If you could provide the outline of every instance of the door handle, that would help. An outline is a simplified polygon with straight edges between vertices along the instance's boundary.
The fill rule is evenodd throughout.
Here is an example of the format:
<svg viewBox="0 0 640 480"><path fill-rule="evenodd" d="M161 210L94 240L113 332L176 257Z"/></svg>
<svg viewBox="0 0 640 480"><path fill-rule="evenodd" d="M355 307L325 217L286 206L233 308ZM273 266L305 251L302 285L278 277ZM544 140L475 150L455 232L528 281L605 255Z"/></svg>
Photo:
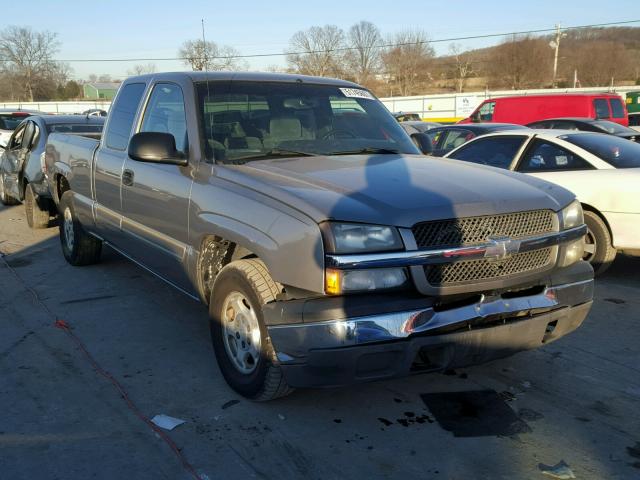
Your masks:
<svg viewBox="0 0 640 480"><path fill-rule="evenodd" d="M128 169L125 169L122 174L122 183L126 186L132 186L134 183L134 172Z"/></svg>

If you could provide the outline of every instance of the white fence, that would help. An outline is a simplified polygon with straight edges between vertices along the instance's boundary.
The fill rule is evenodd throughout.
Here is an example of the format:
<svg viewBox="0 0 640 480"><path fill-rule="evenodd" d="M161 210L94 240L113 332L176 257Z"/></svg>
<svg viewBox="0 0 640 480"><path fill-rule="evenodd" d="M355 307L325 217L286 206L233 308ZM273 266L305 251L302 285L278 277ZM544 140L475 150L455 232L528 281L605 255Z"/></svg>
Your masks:
<svg viewBox="0 0 640 480"><path fill-rule="evenodd" d="M601 87L585 88L513 90L476 92L456 94L452 93L417 96L381 98L381 100L391 112L408 112L420 114L422 118L438 121L454 121L467 117L481 102L487 98L517 95L549 93L599 93L604 92L617 93L624 97L628 91L640 91L640 86L624 86L620 87ZM109 110L110 101L72 101L70 102L15 102L0 103L0 108L12 108L33 109L49 113L78 113L93 108Z"/></svg>
<svg viewBox="0 0 640 480"><path fill-rule="evenodd" d="M96 108L99 109L108 110L110 106L110 101L63 101L57 102L53 102L0 102L0 108L36 110L46 113L61 114L69 114L80 113L87 110Z"/></svg>
<svg viewBox="0 0 640 480"><path fill-rule="evenodd" d="M600 87L584 88L552 89L511 90L497 91L475 92L456 94L442 94L418 96L380 98L390 111L399 112L418 113L424 119L438 121L454 121L468 117L481 102L488 98L518 95L560 93L617 93L624 98L627 92L640 90L640 86L624 86L620 87Z"/></svg>

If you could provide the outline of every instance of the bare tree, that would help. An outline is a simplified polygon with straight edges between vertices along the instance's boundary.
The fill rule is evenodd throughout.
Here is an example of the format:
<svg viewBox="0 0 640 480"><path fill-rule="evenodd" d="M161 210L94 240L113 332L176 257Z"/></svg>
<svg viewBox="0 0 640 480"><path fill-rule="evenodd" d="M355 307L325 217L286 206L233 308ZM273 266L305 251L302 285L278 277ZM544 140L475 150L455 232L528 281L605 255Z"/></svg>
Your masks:
<svg viewBox="0 0 640 480"><path fill-rule="evenodd" d="M239 52L232 47L223 45L219 46L215 42L199 40L191 40L184 42L177 55L189 66L195 71L245 70L249 66L239 57Z"/></svg>
<svg viewBox="0 0 640 480"><path fill-rule="evenodd" d="M378 28L372 23L365 21L361 21L350 28L348 34L348 45L350 49L346 53L345 57L356 82L362 84L366 84L370 82L371 78L381 70L381 62L380 47L382 43L382 37Z"/></svg>
<svg viewBox="0 0 640 480"><path fill-rule="evenodd" d="M47 31L37 32L28 27L10 26L0 33L0 56L5 59L3 71L22 83L24 95L28 101L33 101L38 82L42 81L50 76L55 66L53 56L57 53L59 44L56 34Z"/></svg>
<svg viewBox="0 0 640 480"><path fill-rule="evenodd" d="M471 52L466 51L462 51L460 45L450 44L449 51L453 61L452 70L455 88L458 93L462 93L466 84L467 79L476 73L474 71Z"/></svg>
<svg viewBox="0 0 640 480"><path fill-rule="evenodd" d="M433 48L429 45L427 34L419 30L407 30L395 34L388 40L390 45L382 54L382 60L389 80L399 93L404 96L416 93L418 87L431 80L430 70L435 53Z"/></svg>
<svg viewBox="0 0 640 480"><path fill-rule="evenodd" d="M157 69L156 65L153 63L149 63L145 64L138 64L134 65L131 69L126 72L130 76L135 76L153 73L155 73Z"/></svg>
<svg viewBox="0 0 640 480"><path fill-rule="evenodd" d="M553 58L547 40L530 36L518 36L514 35L501 44L493 48L489 56L487 64L487 73L491 80L493 86L505 86L512 89L518 89L541 86L551 78L552 62Z"/></svg>
<svg viewBox="0 0 640 480"><path fill-rule="evenodd" d="M304 31L299 31L292 36L289 43L289 51L287 55L287 62L293 71L303 74L319 76L340 76L343 70L345 39L345 33L335 25L325 25L324 27L314 26Z"/></svg>

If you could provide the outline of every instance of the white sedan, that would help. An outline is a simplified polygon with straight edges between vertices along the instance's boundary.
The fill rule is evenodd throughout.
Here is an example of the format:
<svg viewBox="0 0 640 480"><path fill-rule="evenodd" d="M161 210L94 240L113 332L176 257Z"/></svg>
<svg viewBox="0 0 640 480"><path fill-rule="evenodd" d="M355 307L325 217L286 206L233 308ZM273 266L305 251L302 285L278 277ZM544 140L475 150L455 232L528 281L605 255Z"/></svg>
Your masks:
<svg viewBox="0 0 640 480"><path fill-rule="evenodd" d="M605 271L614 260L617 250L640 251L640 143L600 133L554 130L518 130L501 132L478 137L449 152L445 158L472 162L529 174L560 185L574 192L583 205L585 221L589 229L586 239L585 258L591 262L597 275Z"/></svg>

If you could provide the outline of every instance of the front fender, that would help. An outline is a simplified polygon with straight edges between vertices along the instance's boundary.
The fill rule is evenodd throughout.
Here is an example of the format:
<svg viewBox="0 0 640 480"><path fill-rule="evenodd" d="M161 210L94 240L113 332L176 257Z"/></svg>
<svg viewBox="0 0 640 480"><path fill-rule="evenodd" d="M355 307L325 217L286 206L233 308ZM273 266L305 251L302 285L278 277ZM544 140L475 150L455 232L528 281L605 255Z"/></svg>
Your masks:
<svg viewBox="0 0 640 480"><path fill-rule="evenodd" d="M283 284L318 293L324 293L324 260L322 238L317 223L300 212L251 190L239 188L220 188L211 184L195 185L192 194L190 225L190 243L194 251L194 258L191 262L190 270L194 271L198 252L205 237L216 235L247 249L258 256L265 264L274 280Z"/></svg>

